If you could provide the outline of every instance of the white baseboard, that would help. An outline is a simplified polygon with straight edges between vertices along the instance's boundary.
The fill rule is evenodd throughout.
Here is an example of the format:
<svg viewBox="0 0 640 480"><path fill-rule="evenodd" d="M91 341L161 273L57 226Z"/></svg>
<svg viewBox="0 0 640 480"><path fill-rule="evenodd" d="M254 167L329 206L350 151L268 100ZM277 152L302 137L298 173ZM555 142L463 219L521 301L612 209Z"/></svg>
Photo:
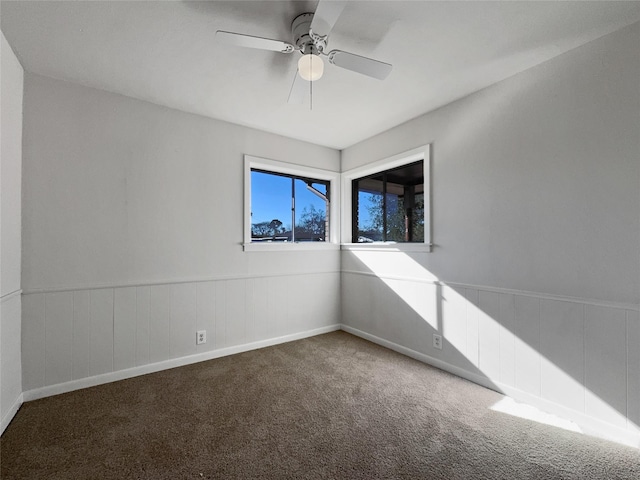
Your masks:
<svg viewBox="0 0 640 480"><path fill-rule="evenodd" d="M480 376L431 356L424 354L403 346L347 325L342 324L342 330L390 349L407 356L436 367L490 389L495 391L496 389L493 382L484 377Z"/></svg>
<svg viewBox="0 0 640 480"><path fill-rule="evenodd" d="M302 332L220 349L168 360L127 369L84 378L62 383L29 390L22 394L25 402L99 385L182 366L222 357L293 341L330 332L340 330L341 324L332 325Z"/></svg>
<svg viewBox="0 0 640 480"><path fill-rule="evenodd" d="M347 332L427 364L431 365L482 386L499 392L544 411L558 415L574 422L587 434L614 441L640 449L640 431L635 432L615 426L558 404L476 374L446 362L368 333L347 325L334 324L329 326L288 335L182 357L85 378L39 388L23 392L2 419L0 434L4 430L24 402L64 393L182 366L288 342L310 337L342 329Z"/></svg>
<svg viewBox="0 0 640 480"><path fill-rule="evenodd" d="M10 423L21 406L23 402L23 394L20 394L7 412L2 418L0 422L0 436L4 432L6 428Z"/></svg>
<svg viewBox="0 0 640 480"><path fill-rule="evenodd" d="M545 412L552 413L571 421L578 425L584 434L605 439L640 449L640 430L635 432L603 421L599 419L571 409L564 406L529 393L504 384L500 382L495 382L501 392L510 397L519 401L536 407Z"/></svg>
<svg viewBox="0 0 640 480"><path fill-rule="evenodd" d="M416 351L344 324L340 327L347 332L370 341L427 364L431 365L482 386L506 395L521 402L526 403L543 411L554 414L576 423L585 434L617 442L631 447L640 448L640 431L634 432L600 420L529 393L473 373L444 361Z"/></svg>

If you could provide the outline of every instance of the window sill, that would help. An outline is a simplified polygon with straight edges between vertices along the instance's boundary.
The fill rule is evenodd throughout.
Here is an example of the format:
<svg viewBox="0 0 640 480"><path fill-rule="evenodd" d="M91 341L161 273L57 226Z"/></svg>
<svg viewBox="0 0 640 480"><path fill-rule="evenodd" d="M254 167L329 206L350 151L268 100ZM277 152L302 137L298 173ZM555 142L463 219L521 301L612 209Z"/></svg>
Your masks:
<svg viewBox="0 0 640 480"><path fill-rule="evenodd" d="M352 251L369 251L392 252L421 252L426 253L431 252L432 244L420 243L405 243L383 242L375 242L371 243L345 243L341 244L341 250Z"/></svg>
<svg viewBox="0 0 640 480"><path fill-rule="evenodd" d="M326 251L337 250L341 249L339 244L327 242L261 242L257 243L243 243L243 250L246 252L281 251L279 252L290 251Z"/></svg>

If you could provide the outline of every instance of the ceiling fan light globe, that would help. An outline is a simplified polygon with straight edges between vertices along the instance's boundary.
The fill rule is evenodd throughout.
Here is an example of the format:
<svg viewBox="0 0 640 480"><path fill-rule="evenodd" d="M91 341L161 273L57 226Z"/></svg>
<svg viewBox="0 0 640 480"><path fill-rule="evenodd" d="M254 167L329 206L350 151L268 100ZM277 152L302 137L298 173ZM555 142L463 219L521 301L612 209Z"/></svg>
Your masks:
<svg viewBox="0 0 640 480"><path fill-rule="evenodd" d="M324 63L320 56L313 54L306 54L301 57L298 62L298 71L301 77L302 78L307 81L316 81L322 77L324 69Z"/></svg>

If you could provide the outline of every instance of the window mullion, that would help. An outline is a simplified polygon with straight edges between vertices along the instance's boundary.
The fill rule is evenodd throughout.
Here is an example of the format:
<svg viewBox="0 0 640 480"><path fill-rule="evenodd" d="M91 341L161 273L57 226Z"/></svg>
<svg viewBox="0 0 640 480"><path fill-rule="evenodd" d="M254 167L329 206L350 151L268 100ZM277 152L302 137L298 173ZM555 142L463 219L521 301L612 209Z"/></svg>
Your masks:
<svg viewBox="0 0 640 480"><path fill-rule="evenodd" d="M295 177L291 177L292 190L291 194L292 196L291 201L292 199L291 206L291 241L295 243Z"/></svg>
<svg viewBox="0 0 640 480"><path fill-rule="evenodd" d="M387 241L387 175L385 172L383 175L383 200L382 204L383 210L383 241Z"/></svg>
<svg viewBox="0 0 640 480"><path fill-rule="evenodd" d="M360 207L359 200L359 183L356 179L352 183L352 205L354 206L353 210L352 219L352 242L357 243L359 240L359 211Z"/></svg>

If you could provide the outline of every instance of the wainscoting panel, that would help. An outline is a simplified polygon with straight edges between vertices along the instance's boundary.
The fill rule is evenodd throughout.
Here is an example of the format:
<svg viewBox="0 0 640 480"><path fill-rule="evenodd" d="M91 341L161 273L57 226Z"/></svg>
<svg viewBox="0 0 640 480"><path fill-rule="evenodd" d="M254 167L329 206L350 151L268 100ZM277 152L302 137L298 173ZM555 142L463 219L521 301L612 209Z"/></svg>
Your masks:
<svg viewBox="0 0 640 480"><path fill-rule="evenodd" d="M39 388L45 386L45 294L38 294L36 295L26 295L23 297L22 328L22 371L23 391ZM88 362L87 364L87 376L88 374Z"/></svg>
<svg viewBox="0 0 640 480"><path fill-rule="evenodd" d="M627 412L628 422L631 427L640 431L640 313L636 311L626 311L627 341Z"/></svg>
<svg viewBox="0 0 640 480"><path fill-rule="evenodd" d="M500 381L509 385L515 385L515 337L514 333L515 315L515 297L512 295L501 293L499 299L499 317L498 322L500 326L499 340L500 348L499 352L500 360Z"/></svg>
<svg viewBox="0 0 640 480"><path fill-rule="evenodd" d="M428 296L431 297L434 308L431 313L432 317L430 321L425 317L425 321L435 330L440 329L439 320L442 322L441 328L443 336L449 341L456 351L465 356L468 354L468 337L467 304L466 297L453 289L446 285L439 287L439 292L435 291L429 292ZM419 290L425 291L430 284L419 285ZM438 298L441 300L438 306L435 301ZM446 352L443 348L443 356ZM420 349L424 346L418 346Z"/></svg>
<svg viewBox="0 0 640 480"><path fill-rule="evenodd" d="M477 311L475 305L473 308L475 316L475 324L471 326L467 315L468 303L466 299L466 292L462 291L462 295L454 289L448 286L441 286L441 312L443 340L450 344L453 348L443 348L441 355L443 360L456 365L465 358L476 366L478 361L477 352L478 334L477 323ZM438 292L433 290L429 291L430 285L426 284L420 289L427 292L427 296L431 298L432 309L429 323L433 328L438 329L438 311L437 304ZM470 351L474 353L472 361L469 355ZM433 351L434 356L439 354Z"/></svg>
<svg viewBox="0 0 640 480"><path fill-rule="evenodd" d="M196 284L196 320L197 330L205 330L207 333L207 343L198 345L195 347L199 353L212 349L212 345L215 345L216 317L216 282L201 282Z"/></svg>
<svg viewBox="0 0 640 480"><path fill-rule="evenodd" d="M89 375L94 376L113 371L114 361L114 289L98 289L90 291L89 344ZM47 385L56 384L46 381Z"/></svg>
<svg viewBox="0 0 640 480"><path fill-rule="evenodd" d="M170 286L170 354L171 358L179 358L197 353L196 342L197 318L197 285L194 283L185 283L183 284L175 284Z"/></svg>
<svg viewBox="0 0 640 480"><path fill-rule="evenodd" d="M513 397L577 421L588 420L587 431L619 438L622 430L625 443L640 444L640 309L633 305L620 305L594 300L554 296L486 287L450 284L413 277L402 279L396 275L387 277L367 271L342 271L342 322L345 326L403 349L436 365L495 389L506 392ZM434 332L443 336L443 350L434 349L432 339Z"/></svg>
<svg viewBox="0 0 640 480"><path fill-rule="evenodd" d="M269 295L266 308L268 313L267 317L268 333L269 337L279 337L285 335L288 329L289 317L292 295L289 291L290 282L286 278L279 281L274 281L268 282L268 289Z"/></svg>
<svg viewBox="0 0 640 480"><path fill-rule="evenodd" d="M515 377L514 386L519 389L529 392L534 395L539 396L541 391L540 378L540 299L526 296L515 296L515 307L514 324L513 328L515 349L514 362Z"/></svg>
<svg viewBox="0 0 640 480"><path fill-rule="evenodd" d="M63 383L73 379L73 359L72 355L73 339L73 292L48 293L45 297L45 359L45 383L50 384Z"/></svg>
<svg viewBox="0 0 640 480"><path fill-rule="evenodd" d="M26 398L40 397L45 392L58 392L159 369L163 364L176 365L190 362L182 359L214 357L216 351L227 352L242 351L244 345L277 343L278 337L293 338L308 332L339 325L339 272L281 275L270 277L243 277L156 285L118 286L83 290L25 293L22 329L23 383ZM196 330L207 330L206 344L196 345Z"/></svg>
<svg viewBox="0 0 640 480"><path fill-rule="evenodd" d="M467 350L466 357L475 367L479 367L480 331L479 308L479 299L478 290L466 288L468 289L463 289L466 300L465 305L467 325Z"/></svg>
<svg viewBox="0 0 640 480"><path fill-rule="evenodd" d="M73 342L72 346L73 370L72 375L74 380L84 378L89 376L89 340L90 296L89 291L75 291L73 294ZM25 299L30 299L37 296L29 295Z"/></svg>
<svg viewBox="0 0 640 480"><path fill-rule="evenodd" d="M541 330L540 352L541 356L541 396L547 400L554 402L574 410L583 412L585 399L584 382L584 305L577 303L543 299L541 303Z"/></svg>
<svg viewBox="0 0 640 480"><path fill-rule="evenodd" d="M626 314L625 310L589 305L585 305L585 413L602 419L608 422L622 427L626 426L626 360L627 354L625 346L626 340Z"/></svg>
<svg viewBox="0 0 640 480"><path fill-rule="evenodd" d="M150 363L155 363L170 358L170 308L169 304L170 300L170 296L169 285L152 285L150 289L149 316L149 359Z"/></svg>
<svg viewBox="0 0 640 480"><path fill-rule="evenodd" d="M136 297L137 293L135 287L125 287L114 289L114 317L113 321L114 327L114 370L122 370L136 366L136 348L137 320L136 315L137 301Z"/></svg>
<svg viewBox="0 0 640 480"><path fill-rule="evenodd" d="M246 343L246 280L231 280L226 283L226 291L225 314L223 318L226 328L226 346Z"/></svg>
<svg viewBox="0 0 640 480"><path fill-rule="evenodd" d="M150 287L145 286L141 287L136 287L136 366L147 365L150 361Z"/></svg>
<svg viewBox="0 0 640 480"><path fill-rule="evenodd" d="M226 313L226 282L216 282L215 287L215 323L214 340L213 344L215 349L221 349L227 347L226 336L226 324L224 320Z"/></svg>
<svg viewBox="0 0 640 480"><path fill-rule="evenodd" d="M481 290L479 293L479 367L488 377L498 380L500 377L500 326L499 320L500 316L500 295L494 292Z"/></svg>

